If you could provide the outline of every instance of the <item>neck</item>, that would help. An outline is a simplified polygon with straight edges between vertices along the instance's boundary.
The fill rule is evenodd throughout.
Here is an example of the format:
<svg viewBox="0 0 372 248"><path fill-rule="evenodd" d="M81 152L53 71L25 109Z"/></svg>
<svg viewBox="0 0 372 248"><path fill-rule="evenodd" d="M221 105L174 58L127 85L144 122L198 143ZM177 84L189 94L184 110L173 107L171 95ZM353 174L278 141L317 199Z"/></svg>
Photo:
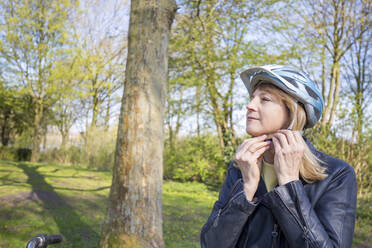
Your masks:
<svg viewBox="0 0 372 248"><path fill-rule="evenodd" d="M263 155L263 159L268 163L270 164L274 164L274 159L275 151L272 145L271 145L270 149L266 151Z"/></svg>

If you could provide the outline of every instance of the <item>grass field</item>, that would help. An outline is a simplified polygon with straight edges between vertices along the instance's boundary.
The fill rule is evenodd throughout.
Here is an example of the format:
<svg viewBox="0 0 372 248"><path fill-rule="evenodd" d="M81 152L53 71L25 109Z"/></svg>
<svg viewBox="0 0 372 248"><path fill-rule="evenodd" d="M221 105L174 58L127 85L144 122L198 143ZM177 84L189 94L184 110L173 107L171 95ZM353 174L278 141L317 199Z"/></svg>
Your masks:
<svg viewBox="0 0 372 248"><path fill-rule="evenodd" d="M85 168L62 165L20 163L0 161L0 247L9 247L13 248L24 247L28 239L38 233L58 233L63 234L65 241L61 244L52 247L97 247L99 236L100 228L105 212L105 206L112 175L108 172L99 172ZM217 192L209 190L205 185L198 183L181 183L169 181L165 181L163 185L163 213L164 237L167 247L173 248L192 247L199 247L199 236L200 230L210 212L212 206L217 197ZM372 207L368 198L359 199L358 216L353 247L372 247Z"/></svg>

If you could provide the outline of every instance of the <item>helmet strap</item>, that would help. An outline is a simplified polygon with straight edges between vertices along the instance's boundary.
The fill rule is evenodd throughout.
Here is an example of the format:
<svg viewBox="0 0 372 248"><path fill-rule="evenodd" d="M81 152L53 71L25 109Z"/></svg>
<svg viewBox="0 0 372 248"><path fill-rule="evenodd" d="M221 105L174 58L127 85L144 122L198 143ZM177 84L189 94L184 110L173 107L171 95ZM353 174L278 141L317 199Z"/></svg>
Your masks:
<svg viewBox="0 0 372 248"><path fill-rule="evenodd" d="M294 123L294 122L296 118L298 105L298 101L295 100L295 107L294 116L288 128L286 129L291 130L292 130ZM299 130L299 131L301 135L303 134L303 130Z"/></svg>
<svg viewBox="0 0 372 248"><path fill-rule="evenodd" d="M295 102L295 107L294 116L288 128L286 129L291 130L292 130L294 123L294 122L296 118L297 110L297 106L298 104L296 100Z"/></svg>

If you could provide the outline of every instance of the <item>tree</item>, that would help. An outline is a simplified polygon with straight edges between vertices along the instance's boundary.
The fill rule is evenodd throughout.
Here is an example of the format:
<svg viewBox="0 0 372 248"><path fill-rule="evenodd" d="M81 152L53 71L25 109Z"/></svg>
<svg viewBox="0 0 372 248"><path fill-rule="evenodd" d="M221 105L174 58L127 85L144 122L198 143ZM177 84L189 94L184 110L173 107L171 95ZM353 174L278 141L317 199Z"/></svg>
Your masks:
<svg viewBox="0 0 372 248"><path fill-rule="evenodd" d="M125 9L128 8L126 1L111 0L102 2L98 1L85 2L83 8L83 14L76 18L75 30L78 42L80 59L81 70L83 73L83 81L80 88L82 100L86 101L86 105L89 105L88 112L89 110L90 119L87 129L94 129L99 125L98 120L100 115L104 116L105 122L107 122L107 114L110 110L112 98L117 90L122 86L124 75L124 68L126 55L125 52L127 46L125 24ZM104 109L103 103L110 103L105 105L107 109Z"/></svg>
<svg viewBox="0 0 372 248"><path fill-rule="evenodd" d="M304 9L307 12L305 16L309 33L316 40L321 40L325 50L328 53L331 63L328 94L323 94L325 97L325 106L321 122L322 127L330 126L335 118L336 109L339 99L339 95L341 83L341 75L340 66L341 60L355 42L357 42L360 38L368 29L360 29L358 23L360 19L366 14L363 10L363 0L354 0L350 1L342 0L329 0L325 1L313 0L304 2ZM322 91L325 91L324 86Z"/></svg>
<svg viewBox="0 0 372 248"><path fill-rule="evenodd" d="M161 199L163 148L163 131L164 111L166 92L168 54L167 50L170 27L176 11L176 3L170 0L157 1L137 0L131 2L130 20L128 42L128 56L127 60L124 93L122 101L115 156L115 162L107 212L101 234L100 247L164 247L162 236L162 203Z"/></svg>
<svg viewBox="0 0 372 248"><path fill-rule="evenodd" d="M75 6L75 1L63 0L50 1L44 0L25 0L21 1L2 1L0 4L2 23L0 30L0 51L1 59L7 67L6 73L3 74L6 80L22 87L23 94L31 96L34 120L32 125L33 131L33 140L31 161L38 161L42 132L42 123L45 107L49 107L53 104L55 95L60 89L51 76L51 70L68 43L68 32L67 34L69 10Z"/></svg>
<svg viewBox="0 0 372 248"><path fill-rule="evenodd" d="M110 101L113 94L121 87L120 80L122 83L123 64L120 60L125 57L123 52L125 45L118 48L110 46L114 41L110 39L106 39L96 46L88 48L88 46L81 51L80 56L81 69L84 73L84 79L80 89L83 98L87 101L90 106L89 110L91 113L91 120L88 129L94 129L97 127L99 114L103 112L103 103L106 101Z"/></svg>
<svg viewBox="0 0 372 248"><path fill-rule="evenodd" d="M276 1L265 2L259 1L183 1L183 11L178 16L171 42L171 64L170 71L171 81L170 93L175 89L182 88L190 93L184 96L193 95L192 100L188 99L193 105L190 112L196 113L198 135L200 131L200 115L207 116L207 119L212 120L218 134L221 153L225 162L230 161L234 153L235 141L235 135L233 115L233 109L236 104L234 97L234 93L238 72L248 65L261 63L267 53L263 52L260 44L247 40L250 32L258 30L255 25L250 26L250 23L269 16L270 9ZM176 117L175 131L180 127ZM177 133L169 130L170 134ZM183 111L175 111L179 114Z"/></svg>
<svg viewBox="0 0 372 248"><path fill-rule="evenodd" d="M80 72L80 67L78 64L77 55L71 54L65 54L67 55L65 59L56 63L54 68L52 72L54 80L59 84L60 88L64 89L56 93L56 101L52 109L53 114L52 118L53 120L53 124L56 126L62 137L61 148L65 148L69 140L69 136L70 130L75 122L80 117L78 109L80 109L79 103L80 103L78 95L78 87L82 80Z"/></svg>
<svg viewBox="0 0 372 248"><path fill-rule="evenodd" d="M348 72L345 76L353 97L355 124L354 130L356 134L356 140L359 144L362 133L364 124L366 118L365 114L365 110L371 98L372 72L371 67L372 63L371 59L372 51L371 49L372 45L372 18L370 14L372 9L372 4L368 1L362 1L361 12L357 13L360 15L358 26L353 34L355 41L351 47L347 57L344 61L345 66ZM365 30L367 32L361 32Z"/></svg>

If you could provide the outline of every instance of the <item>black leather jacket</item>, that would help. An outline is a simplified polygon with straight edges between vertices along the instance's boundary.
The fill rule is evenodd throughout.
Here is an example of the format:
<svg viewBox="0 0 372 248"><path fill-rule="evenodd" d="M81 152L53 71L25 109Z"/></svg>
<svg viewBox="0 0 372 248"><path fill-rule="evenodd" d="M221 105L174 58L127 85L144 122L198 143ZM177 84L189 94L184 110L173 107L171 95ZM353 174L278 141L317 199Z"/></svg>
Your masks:
<svg viewBox="0 0 372 248"><path fill-rule="evenodd" d="M255 197L259 200L255 202L246 201L240 170L233 166L234 161L230 163L225 181L220 191L219 198L215 203L211 214L201 232L201 248L222 248L237 247L241 248L290 247L351 247L352 243L356 213L356 196L357 188L355 174L353 168L345 162L316 150L305 137L306 142L313 153L325 163L328 175L324 180L309 184L301 180L293 181L267 192L265 184L261 178Z"/></svg>

